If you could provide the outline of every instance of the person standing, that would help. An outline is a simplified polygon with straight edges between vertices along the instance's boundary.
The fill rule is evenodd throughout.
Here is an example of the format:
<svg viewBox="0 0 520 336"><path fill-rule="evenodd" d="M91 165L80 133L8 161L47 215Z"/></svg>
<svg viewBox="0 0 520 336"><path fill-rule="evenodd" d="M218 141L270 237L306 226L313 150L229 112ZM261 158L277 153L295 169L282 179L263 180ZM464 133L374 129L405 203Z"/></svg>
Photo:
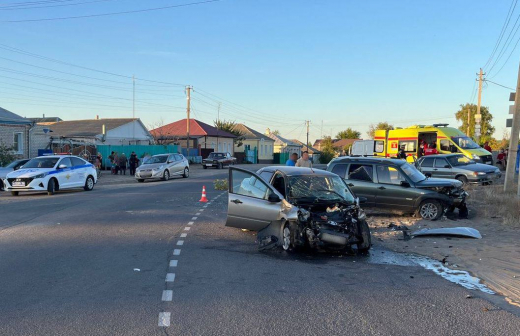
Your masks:
<svg viewBox="0 0 520 336"><path fill-rule="evenodd" d="M432 155L439 154L439 153L436 148L436 144L434 143L429 146L429 147L425 149L425 156L430 155Z"/></svg>
<svg viewBox="0 0 520 336"><path fill-rule="evenodd" d="M406 152L405 151L405 147L406 146L402 145L399 150L398 153L397 158L406 160L407 156Z"/></svg>
<svg viewBox="0 0 520 336"><path fill-rule="evenodd" d="M120 174L122 175L126 175L127 163L127 158L125 154L126 153L122 153L122 154L119 158L119 164Z"/></svg>
<svg viewBox="0 0 520 336"><path fill-rule="evenodd" d="M309 155L307 151L304 151L301 158L297 160L295 167L301 167L312 168L312 163L309 158Z"/></svg>
<svg viewBox="0 0 520 336"><path fill-rule="evenodd" d="M484 144L483 148L489 152L492 153L492 148L490 146L488 141L487 140Z"/></svg>
<svg viewBox="0 0 520 336"><path fill-rule="evenodd" d="M138 166L139 160L135 152L132 152L130 156L129 163L130 171L130 175L135 175L136 171L136 167Z"/></svg>
<svg viewBox="0 0 520 336"><path fill-rule="evenodd" d="M118 152L114 152L112 164L113 166L113 172L116 176L118 174L119 170L119 157L117 153Z"/></svg>
<svg viewBox="0 0 520 336"><path fill-rule="evenodd" d="M297 153L293 153L289 156L291 157L286 161L286 166L295 166L298 159L298 155Z"/></svg>

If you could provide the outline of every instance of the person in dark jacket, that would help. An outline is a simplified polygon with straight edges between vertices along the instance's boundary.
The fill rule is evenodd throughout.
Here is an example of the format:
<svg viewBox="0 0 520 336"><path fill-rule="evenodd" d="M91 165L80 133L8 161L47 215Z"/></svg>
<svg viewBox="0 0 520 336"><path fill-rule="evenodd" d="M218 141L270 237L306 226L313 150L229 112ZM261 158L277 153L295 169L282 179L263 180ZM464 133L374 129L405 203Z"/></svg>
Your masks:
<svg viewBox="0 0 520 336"><path fill-rule="evenodd" d="M125 154L126 153L122 153L122 154L119 158L119 166L120 174L122 175L126 175L127 162L127 158Z"/></svg>
<svg viewBox="0 0 520 336"><path fill-rule="evenodd" d="M407 155L405 151L405 146L403 146L405 145L401 146L398 152L397 158L402 159L406 160L407 156Z"/></svg>
<svg viewBox="0 0 520 336"><path fill-rule="evenodd" d="M135 152L132 152L130 156L129 163L130 175L135 175L137 166L138 166L139 162L139 160Z"/></svg>

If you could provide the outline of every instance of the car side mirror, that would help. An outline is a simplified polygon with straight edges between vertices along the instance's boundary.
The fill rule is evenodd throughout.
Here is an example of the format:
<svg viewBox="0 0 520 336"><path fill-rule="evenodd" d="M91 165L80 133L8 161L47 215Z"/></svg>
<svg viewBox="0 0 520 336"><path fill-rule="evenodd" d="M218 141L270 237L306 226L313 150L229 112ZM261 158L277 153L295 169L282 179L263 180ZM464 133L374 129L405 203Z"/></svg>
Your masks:
<svg viewBox="0 0 520 336"><path fill-rule="evenodd" d="M363 204L367 202L369 200L365 197L358 197L360 205L361 204Z"/></svg>
<svg viewBox="0 0 520 336"><path fill-rule="evenodd" d="M68 168L68 166L64 164L60 164L58 167L58 169L63 169Z"/></svg>
<svg viewBox="0 0 520 336"><path fill-rule="evenodd" d="M23 168L23 166L18 166L20 167L17 167L14 169L15 171Z"/></svg>
<svg viewBox="0 0 520 336"><path fill-rule="evenodd" d="M274 193L270 193L270 195L268 197L268 201L272 203L277 203L281 201L280 197Z"/></svg>
<svg viewBox="0 0 520 336"><path fill-rule="evenodd" d="M410 187L410 183L406 181L401 181L400 184L402 187L408 188Z"/></svg>
<svg viewBox="0 0 520 336"><path fill-rule="evenodd" d="M425 176L431 178L432 176L432 174L430 173L425 173Z"/></svg>

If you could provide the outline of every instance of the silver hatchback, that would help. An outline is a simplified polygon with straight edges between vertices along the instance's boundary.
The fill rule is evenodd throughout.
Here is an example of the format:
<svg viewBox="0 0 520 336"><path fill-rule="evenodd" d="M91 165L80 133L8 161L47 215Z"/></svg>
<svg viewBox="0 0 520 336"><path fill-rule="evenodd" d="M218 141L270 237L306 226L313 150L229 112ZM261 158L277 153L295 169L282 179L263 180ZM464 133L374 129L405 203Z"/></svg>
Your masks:
<svg viewBox="0 0 520 336"><path fill-rule="evenodd" d="M189 162L183 155L174 153L176 154L162 154L153 156L136 169L135 177L139 183L147 179L156 179L169 180L173 176L181 176L185 178L189 177Z"/></svg>

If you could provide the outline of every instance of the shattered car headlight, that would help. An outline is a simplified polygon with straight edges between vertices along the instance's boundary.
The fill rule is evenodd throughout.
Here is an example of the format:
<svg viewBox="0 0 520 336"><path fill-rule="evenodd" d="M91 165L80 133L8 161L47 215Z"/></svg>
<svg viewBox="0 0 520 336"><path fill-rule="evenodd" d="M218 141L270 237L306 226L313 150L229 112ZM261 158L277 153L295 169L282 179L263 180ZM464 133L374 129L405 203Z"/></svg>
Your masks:
<svg viewBox="0 0 520 336"><path fill-rule="evenodd" d="M309 219L310 213L310 212L304 209L300 208L298 212L299 219L302 221L307 221Z"/></svg>
<svg viewBox="0 0 520 336"><path fill-rule="evenodd" d="M365 220L366 218L366 213L361 209L359 209L358 212L358 216L357 216L359 220Z"/></svg>

